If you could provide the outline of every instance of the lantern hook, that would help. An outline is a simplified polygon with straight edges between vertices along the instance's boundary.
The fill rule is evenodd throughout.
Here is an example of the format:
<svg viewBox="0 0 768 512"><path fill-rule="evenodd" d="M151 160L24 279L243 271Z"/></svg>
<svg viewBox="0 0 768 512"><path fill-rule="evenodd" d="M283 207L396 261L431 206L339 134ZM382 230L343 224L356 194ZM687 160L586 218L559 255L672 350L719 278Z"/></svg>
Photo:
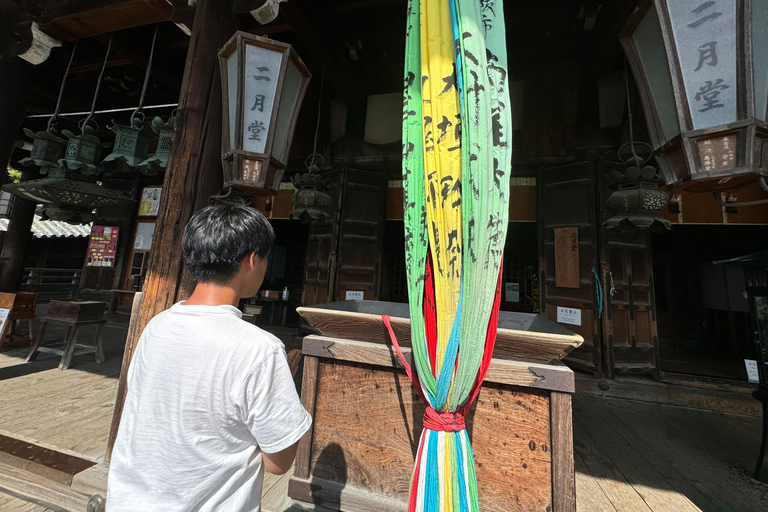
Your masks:
<svg viewBox="0 0 768 512"><path fill-rule="evenodd" d="M306 158L304 164L310 174L315 170L318 170L323 167L325 163L324 158L321 154L313 153ZM314 163L316 158L319 158L321 162L317 165Z"/></svg>
<svg viewBox="0 0 768 512"><path fill-rule="evenodd" d="M155 28L149 56L142 89L138 105L132 114L130 120L130 125L133 127L138 127L135 123L136 118L141 114L141 119L138 123L139 126L144 122L145 116L140 111L143 106L146 93L148 87L148 83L151 72L153 57L159 24L155 24Z"/></svg>
<svg viewBox="0 0 768 512"><path fill-rule="evenodd" d="M65 73L63 77L55 109L53 115L49 118L46 131L50 133L54 133L54 125L58 117L60 110L65 86L77 48L79 41L75 41Z"/></svg>
<svg viewBox="0 0 768 512"><path fill-rule="evenodd" d="M108 47L105 56L101 71L98 79L91 107L91 110L89 114L82 124L82 126L79 125L83 134L86 126L93 120L95 109L96 104L104 74L108 60L109 55L111 48L113 37L113 33L111 33L109 39Z"/></svg>
<svg viewBox="0 0 768 512"><path fill-rule="evenodd" d="M622 148L629 143L634 161L634 165L639 167L645 164L646 160L640 159L635 151L635 143L633 129L633 119L630 101L629 72L627 61L625 56L624 62L623 79L624 77L626 95L629 127L629 133L630 141L622 146ZM640 144L645 144L652 149L652 148L649 144L640 142Z"/></svg>

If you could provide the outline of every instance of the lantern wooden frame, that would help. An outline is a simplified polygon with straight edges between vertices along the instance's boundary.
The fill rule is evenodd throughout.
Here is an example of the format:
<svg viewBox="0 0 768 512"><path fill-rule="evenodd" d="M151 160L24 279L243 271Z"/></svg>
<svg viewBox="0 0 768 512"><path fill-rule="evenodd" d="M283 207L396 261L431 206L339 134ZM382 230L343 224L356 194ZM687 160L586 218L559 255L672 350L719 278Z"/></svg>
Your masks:
<svg viewBox="0 0 768 512"><path fill-rule="evenodd" d="M238 31L229 40L218 53L222 84L221 90L223 115L222 134L222 157L224 180L224 188L231 187L246 195L277 195L290 152L290 147L298 116L308 85L311 75L304 63L289 44ZM246 72L246 45L259 47L282 54L273 104L270 114L264 152L256 153L244 149L244 97L245 93L244 76ZM292 62L300 74L301 80L283 146L275 147L275 135L279 108L289 61ZM234 125L235 129L234 138L230 133L230 96L228 58L237 51L236 76L237 81ZM279 160L273 156L281 150L285 161Z"/></svg>
<svg viewBox="0 0 768 512"><path fill-rule="evenodd" d="M768 144L764 143L768 136L768 122L755 117L755 85L753 73L752 30L752 0L735 0L735 44L736 50L735 83L736 121L695 130L689 107L689 94L684 85L683 74L668 9L671 0L644 0L633 12L620 39L637 84L657 160L669 187L681 187L693 191L732 190L754 182L761 175L768 175ZM667 141L664 135L658 107L654 102L648 77L645 73L637 46L632 36L651 8L658 16L670 78L679 131L677 135ZM765 116L768 121L768 111Z"/></svg>

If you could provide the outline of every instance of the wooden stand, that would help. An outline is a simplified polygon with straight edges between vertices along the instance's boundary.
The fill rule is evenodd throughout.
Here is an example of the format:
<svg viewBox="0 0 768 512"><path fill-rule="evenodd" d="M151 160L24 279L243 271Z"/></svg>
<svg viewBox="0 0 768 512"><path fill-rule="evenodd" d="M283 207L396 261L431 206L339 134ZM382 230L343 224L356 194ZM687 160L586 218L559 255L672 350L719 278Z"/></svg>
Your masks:
<svg viewBox="0 0 768 512"><path fill-rule="evenodd" d="M304 364L302 403L314 418L313 428L301 439L288 493L291 498L333 510L357 512L406 511L413 465L421 431L425 405L414 391L392 347L384 344L309 335L303 340ZM575 389L573 372L559 362L547 364L494 359L475 405L467 417L467 429L473 444L481 510L485 512L506 512L512 509L563 512L576 511L571 406L571 395ZM412 352L407 348L403 352L410 360Z"/></svg>
<svg viewBox="0 0 768 512"><path fill-rule="evenodd" d="M91 301L70 302L62 301L50 301L48 315L42 319L40 330L34 345L27 358L27 362L34 360L40 352L51 353L62 357L58 369L67 369L74 355L94 353L97 362L101 363L105 361L102 345L102 330L105 323L104 314L106 303ZM68 326L67 335L63 350L47 346L41 346L41 342L44 336L46 326L50 323ZM92 347L76 344L77 334L80 327L86 325L96 325L97 327ZM76 347L83 349L76 354L73 352Z"/></svg>
<svg viewBox="0 0 768 512"><path fill-rule="evenodd" d="M30 344L36 337L35 309L38 295L34 293L16 292L18 293L0 293L0 308L11 310L0 331L0 351L6 342L14 337L17 320L27 320L29 331L29 338L19 338L24 339Z"/></svg>

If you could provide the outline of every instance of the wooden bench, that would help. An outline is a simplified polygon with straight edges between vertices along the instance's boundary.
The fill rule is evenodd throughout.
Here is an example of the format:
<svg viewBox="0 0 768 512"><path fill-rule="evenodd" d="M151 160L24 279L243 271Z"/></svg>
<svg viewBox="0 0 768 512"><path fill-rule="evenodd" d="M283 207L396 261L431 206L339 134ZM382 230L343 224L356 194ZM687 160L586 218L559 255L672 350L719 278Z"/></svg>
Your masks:
<svg viewBox="0 0 768 512"><path fill-rule="evenodd" d="M51 353L62 357L58 369L67 369L73 356L90 353L94 353L97 362L101 363L105 361L102 345L102 329L106 321L104 314L106 307L106 302L88 301L51 301L49 305L48 314L42 319L40 329L34 345L27 358L27 362L34 360L40 352ZM55 324L67 326L67 335L62 349L41 345L47 324ZM92 347L76 344L78 328L87 325L97 325ZM74 353L76 347L84 350Z"/></svg>
<svg viewBox="0 0 768 512"><path fill-rule="evenodd" d="M35 309L38 296L36 293L16 292L18 293L0 293L0 309L5 309L10 310L0 330L0 351L7 341L12 340L24 340L30 345L36 336ZM29 329L29 337L24 337L16 336L16 328L18 320L27 320Z"/></svg>

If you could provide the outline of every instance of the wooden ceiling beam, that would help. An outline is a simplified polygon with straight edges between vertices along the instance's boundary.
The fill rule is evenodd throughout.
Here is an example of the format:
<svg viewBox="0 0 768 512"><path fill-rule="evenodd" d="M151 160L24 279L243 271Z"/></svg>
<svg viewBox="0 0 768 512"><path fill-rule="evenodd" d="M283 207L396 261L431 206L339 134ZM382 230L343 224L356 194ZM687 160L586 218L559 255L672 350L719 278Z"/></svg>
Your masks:
<svg viewBox="0 0 768 512"><path fill-rule="evenodd" d="M179 0L168 1L164 0L49 0L43 7L44 14L38 22L46 33L58 39L75 40L106 34L120 30L171 20L174 2L179 4Z"/></svg>
<svg viewBox="0 0 768 512"><path fill-rule="evenodd" d="M142 70L146 70L148 60L147 56L140 55L132 49L124 46L113 36L111 51L119 57L126 59L131 63ZM156 61L152 65L151 76L162 84L173 91L180 92L181 84L181 79L166 71L162 67L158 66ZM99 35L92 38L106 47L110 44L108 35Z"/></svg>
<svg viewBox="0 0 768 512"><path fill-rule="evenodd" d="M271 24L255 26L247 30L252 34L261 36L279 33L291 32L293 27L288 23L269 23Z"/></svg>
<svg viewBox="0 0 768 512"><path fill-rule="evenodd" d="M81 73L96 70L101 68L103 64L103 58L94 58L73 63L70 69L70 73L73 74ZM121 57L109 59L106 65L107 68L115 67L132 64L131 60Z"/></svg>

